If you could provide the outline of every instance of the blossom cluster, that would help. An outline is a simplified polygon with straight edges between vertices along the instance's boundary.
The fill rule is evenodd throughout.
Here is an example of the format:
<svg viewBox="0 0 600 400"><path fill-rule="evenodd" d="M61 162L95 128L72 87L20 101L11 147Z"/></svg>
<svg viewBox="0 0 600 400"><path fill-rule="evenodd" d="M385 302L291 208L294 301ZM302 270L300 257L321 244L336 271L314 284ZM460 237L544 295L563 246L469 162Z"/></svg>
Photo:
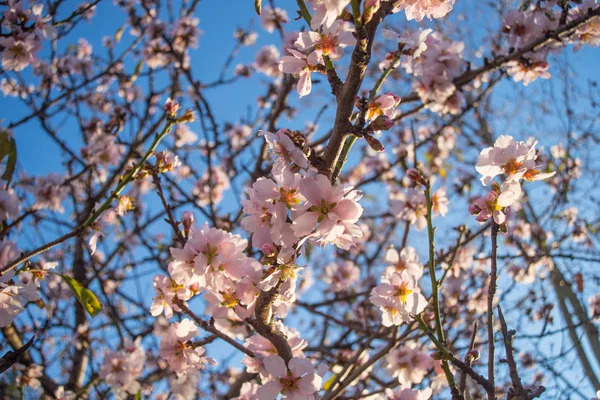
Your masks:
<svg viewBox="0 0 600 400"><path fill-rule="evenodd" d="M471 214L476 215L479 222L483 222L491 218L499 225L504 225L506 218L505 209L514 204L522 195L521 181L534 181L546 179L554 176L556 172L542 172L536 161L538 156L535 148L537 141L530 144L520 141L516 141L511 136L501 135L496 140L493 147L489 147L481 151L475 168L481 175L481 183L485 186L489 185L496 176L502 175L504 179L501 184L494 182L491 191L484 196L477 199L470 205L469 210Z"/></svg>
<svg viewBox="0 0 600 400"><path fill-rule="evenodd" d="M394 249L389 249L386 255L386 261L391 264L386 269L381 278L381 283L371 291L370 299L372 303L379 307L382 312L382 322L384 326L400 325L404 323L410 322L412 316L420 314L427 307L427 301L421 293L418 283L418 279L423 275L423 270L418 261L418 257L414 248L409 247L405 247L399 253Z"/></svg>
<svg viewBox="0 0 600 400"><path fill-rule="evenodd" d="M355 45L356 40L353 35L354 27L349 23L344 21L336 20L329 24L324 26L318 31L304 32L298 33L298 39L293 43L293 47L284 49L290 55L284 55L279 62L279 70L285 73L298 75L299 79L297 86L298 93L301 97L309 94L312 89L311 72L325 72L326 68L326 62L336 61L342 58L344 54L344 48ZM315 15L313 18L313 26L317 19Z"/></svg>
<svg viewBox="0 0 600 400"><path fill-rule="evenodd" d="M105 381L111 388L116 397L120 399L124 399L131 395L137 394L141 387L137 379L141 377L146 359L146 355L144 350L141 346L141 338L137 338L135 342L126 341L122 350L116 351L105 350L103 363L98 371L99 377Z"/></svg>
<svg viewBox="0 0 600 400"><path fill-rule="evenodd" d="M24 311L27 303L37 301L41 299L39 288L41 283L50 271L56 268L57 262L45 262L38 268L32 271L23 270L16 274L14 269L6 272L0 277L0 327L4 327L11 324L17 315ZM16 258L19 254L15 244L7 239L0 241L0 266L5 266L10 261Z"/></svg>
<svg viewBox="0 0 600 400"><path fill-rule="evenodd" d="M424 31L417 31L411 37L404 39L416 49L412 56L405 58L402 63L402 67L416 78L414 88L423 102L433 111L442 114L450 113L457 114L461 109L464 102L464 95L456 88L454 81L465 69L466 63L463 57L464 43L452 41L438 32L432 32L426 35Z"/></svg>
<svg viewBox="0 0 600 400"><path fill-rule="evenodd" d="M7 29L8 33L0 38L0 44L3 48L2 53L2 69L7 70L21 71L29 65L36 66L39 61L36 54L41 50L42 46L41 41L44 39L52 39L56 38L57 34L56 28L52 25L52 16L43 16L43 4L35 4L30 8L26 8L24 0L15 2L11 1L8 5L7 9L3 11L3 27Z"/></svg>
<svg viewBox="0 0 600 400"><path fill-rule="evenodd" d="M506 39L508 46L508 51L520 50L547 36L549 32L555 31L559 26L564 9L548 7L541 7L532 3L527 9L509 10L502 19L502 33L506 35ZM516 82L522 82L525 86L539 78L546 79L550 78L548 58L551 53L556 51L561 44L558 42L526 53L518 59L510 61L507 66L507 71ZM585 43L592 46L600 46L600 23L595 19L588 23L584 24L576 30L574 35L569 36L565 42L574 43L577 50ZM570 22L584 16L588 10L597 7L597 0L584 0L579 4L569 9L566 20Z"/></svg>

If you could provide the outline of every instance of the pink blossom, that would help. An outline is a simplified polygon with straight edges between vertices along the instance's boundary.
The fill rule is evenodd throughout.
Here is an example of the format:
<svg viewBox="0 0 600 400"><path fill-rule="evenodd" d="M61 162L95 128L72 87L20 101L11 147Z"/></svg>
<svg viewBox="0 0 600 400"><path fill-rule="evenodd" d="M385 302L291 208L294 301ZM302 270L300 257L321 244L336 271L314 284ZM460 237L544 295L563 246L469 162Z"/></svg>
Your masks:
<svg viewBox="0 0 600 400"><path fill-rule="evenodd" d="M257 393L259 398L265 400L275 400L281 394L283 395L282 399L294 400L305 399L314 399L314 393L320 389L322 378L314 372L314 368L309 359L295 357L290 360L287 367L284 360L279 355L272 355L265 358L264 363L266 371L270 374L270 379L259 388Z"/></svg>
<svg viewBox="0 0 600 400"><path fill-rule="evenodd" d="M521 141L517 142L510 136L501 135L497 139L493 147L489 147L481 151L476 166L476 170L482 175L481 180L482 184L486 185L490 183L495 176L505 173L507 182L517 182L521 179L525 179L530 181L544 179L551 177L555 173L540 173L537 169L535 162L537 156L535 148L537 141L530 146Z"/></svg>
<svg viewBox="0 0 600 400"><path fill-rule="evenodd" d="M22 303L23 301L19 294L19 290L17 286L0 283L0 327L4 327L12 323L15 317L24 310Z"/></svg>
<svg viewBox="0 0 600 400"><path fill-rule="evenodd" d="M240 390L240 395L230 400L261 400L258 396L258 391L261 386L254 382L245 382L242 386Z"/></svg>
<svg viewBox="0 0 600 400"><path fill-rule="evenodd" d="M197 142L198 138L197 134L190 130L187 124L177 124L174 133L175 139L176 137L175 144L176 147L181 147L187 144L193 144Z"/></svg>
<svg viewBox="0 0 600 400"><path fill-rule="evenodd" d="M180 161L178 156L167 150L155 153L156 163L156 168L159 173L169 172L172 171L181 165L181 161Z"/></svg>
<svg viewBox="0 0 600 400"><path fill-rule="evenodd" d="M297 85L297 91L300 97L308 95L312 89L311 72L319 70L317 57L310 59L305 55L291 48L286 50L293 56L283 56L279 61L279 70L285 73L297 75L299 78Z"/></svg>
<svg viewBox="0 0 600 400"><path fill-rule="evenodd" d="M34 187L34 193L36 197L36 200L33 207L38 210L49 208L48 209L62 213L64 210L62 203L67 194L66 189L63 185L64 178L57 174L51 173L45 177L39 177L36 179L36 183Z"/></svg>
<svg viewBox="0 0 600 400"><path fill-rule="evenodd" d="M331 286L331 290L336 293L350 289L353 284L360 278L360 268L350 261L342 261L340 262L332 263L326 266L323 275L323 281Z"/></svg>
<svg viewBox="0 0 600 400"><path fill-rule="evenodd" d="M189 285L198 284L202 286L215 283L221 275L231 278L241 278L246 271L245 256L242 252L247 244L246 240L220 229L209 227L206 222L202 228L194 227L190 232L190 237L183 248L171 248L171 253L173 260L169 265L169 272L172 278L180 284Z"/></svg>
<svg viewBox="0 0 600 400"><path fill-rule="evenodd" d="M18 375L16 379L16 384L22 387L30 387L34 389L40 389L42 386L40 379L43 375L43 369L42 365L32 364L26 366L21 364L16 364L14 368L16 370L20 370L21 374Z"/></svg>
<svg viewBox="0 0 600 400"><path fill-rule="evenodd" d="M356 224L364 209L358 204L359 194L348 192L340 185L332 186L328 178L320 174L313 178L305 178L300 181L300 191L307 201L304 207L304 212L294 218L292 225L295 235L299 238L310 234L324 244L329 243L334 243L339 247L347 249L354 243L354 239L362 237L362 232Z"/></svg>
<svg viewBox="0 0 600 400"><path fill-rule="evenodd" d="M507 175L508 180L518 181L527 170L526 165L529 161L535 160L535 143L531 148L524 142L517 142L510 136L501 135L497 139L493 147L489 147L481 151L476 166L476 170L482 175L481 179L482 185L488 185L492 180L496 176L503 173Z"/></svg>
<svg viewBox="0 0 600 400"><path fill-rule="evenodd" d="M118 204L115 210L118 216L124 216L127 212L134 209L133 199L131 197L125 196L121 196L120 195Z"/></svg>
<svg viewBox="0 0 600 400"><path fill-rule="evenodd" d="M423 390L415 390L402 387L393 391L390 389L386 389L387 400L429 400L433 394L433 390L430 388Z"/></svg>
<svg viewBox="0 0 600 400"><path fill-rule="evenodd" d="M254 66L257 70L261 72L270 77L275 77L279 75L279 70L278 61L280 57L280 54L276 47L272 45L270 45L261 48L258 52L255 59Z"/></svg>
<svg viewBox="0 0 600 400"><path fill-rule="evenodd" d="M119 351L106 351L104 355L104 361L98 372L100 378L104 380L112 389L115 394L119 397L124 394L123 398L128 394L135 395L141 387L137 379L141 377L143 372L146 358L145 352L141 345L141 336L133 343L126 340L124 348Z"/></svg>
<svg viewBox="0 0 600 400"><path fill-rule="evenodd" d="M174 302L177 298L182 301L186 301L190 299L192 295L191 291L184 286L179 284L168 277L163 275L154 276L154 287L156 295L150 308L150 312L152 316L158 316L163 313L168 318L172 317L174 310L179 312L179 309Z"/></svg>
<svg viewBox="0 0 600 400"><path fill-rule="evenodd" d="M477 199L470 205L469 212L473 215L477 215L476 220L479 222L484 222L491 218L498 224L501 225L505 222L506 216L503 209L510 206L517 201L521 194L521 185L517 182L508 182L510 181L504 183L501 188L498 184L493 185L492 190L483 197Z"/></svg>
<svg viewBox="0 0 600 400"><path fill-rule="evenodd" d="M125 150L125 146L121 144L116 144L116 136L111 134L105 133L102 126L98 126L88 140L88 146L82 150L82 153L89 163L105 166L114 165L119 163Z"/></svg>
<svg viewBox="0 0 600 400"><path fill-rule="evenodd" d="M289 22L289 18L287 13L284 9L278 8L273 8L268 6L263 8L261 13L260 20L263 27L267 32L272 33L276 29L282 28L282 25Z"/></svg>
<svg viewBox="0 0 600 400"><path fill-rule="evenodd" d="M9 219L14 219L18 217L20 206L18 197L14 194L14 190L11 188L6 189L4 188L0 188L0 221L5 221Z"/></svg>
<svg viewBox="0 0 600 400"><path fill-rule="evenodd" d="M307 59L309 65L324 64L324 56L334 61L341 59L343 55L343 49L348 46L355 46L356 40L352 33L354 29L350 23L337 20L329 27L325 27L319 32L301 32L295 44L296 48L304 53L311 51Z"/></svg>
<svg viewBox="0 0 600 400"><path fill-rule="evenodd" d="M235 124L229 129L224 133L229 137L231 146L233 150L237 151L246 143L252 132L252 128L250 126L246 125L239 124Z"/></svg>
<svg viewBox="0 0 600 400"><path fill-rule="evenodd" d="M394 95L390 92L388 92L378 96L371 102L366 106L368 107L366 117L367 120L372 120L379 116L384 115L390 118L394 118L397 113L396 108L400 103L401 100L400 97Z"/></svg>
<svg viewBox="0 0 600 400"><path fill-rule="evenodd" d="M229 178L223 169L219 166L214 165L206 169L201 177L195 184L192 192L195 197L196 195L196 203L200 206L205 206L209 204L217 204L222 201L225 191L230 188L230 182Z"/></svg>
<svg viewBox="0 0 600 400"><path fill-rule="evenodd" d="M410 386L421 383L427 374L429 369L433 367L433 361L427 352L420 349L419 345L413 342L409 342L394 351L390 352L385 358L385 370L391 377L397 377L398 381L403 385Z"/></svg>
<svg viewBox="0 0 600 400"><path fill-rule="evenodd" d="M52 17L48 15L42 18L43 4L36 4L32 6L32 14L31 16L34 22L35 29L35 33L38 37L42 37L48 39L55 39L57 36L57 29L53 26L52 21Z"/></svg>
<svg viewBox="0 0 600 400"><path fill-rule="evenodd" d="M20 39L11 36L7 37L0 37L0 46L4 47L2 54L2 69L9 70L20 71L29 65L37 62L37 59L34 53L39 50L39 45L34 38L34 35L30 35Z"/></svg>
<svg viewBox="0 0 600 400"><path fill-rule="evenodd" d="M252 245L261 250L265 245L273 243L277 245L292 246L296 239L291 228L291 224L286 221L288 217L288 210L296 210L303 199L299 191L300 175L291 173L287 171L280 175L275 175L277 182L264 178L259 178L251 187L247 189L248 199L242 200L243 210L246 215L241 222L241 226L252 234Z"/></svg>
<svg viewBox="0 0 600 400"><path fill-rule="evenodd" d="M204 348L195 345L190 341L198 335L198 329L192 320L185 318L178 322L173 323L169 328L166 335L161 340L160 348L158 354L168 362L170 369L178 375L185 374L188 370L197 369L206 369L206 365L216 365L216 360L204 356L205 351Z"/></svg>
<svg viewBox="0 0 600 400"><path fill-rule="evenodd" d="M512 77L515 82L523 82L523 85L528 86L528 84L534 81L538 78L548 79L552 76L548 71L549 65L543 56L538 55L534 58L523 60L514 60L507 63L507 71Z"/></svg>
<svg viewBox="0 0 600 400"><path fill-rule="evenodd" d="M401 272L383 276L380 284L371 291L370 299L372 303L380 307L383 313L383 326L400 325L411 321L411 315L418 315L424 310L427 305L427 301L420 292L416 277L405 270Z"/></svg>
<svg viewBox="0 0 600 400"><path fill-rule="evenodd" d="M280 129L274 134L267 131L260 131L258 132L264 136L273 157L273 174L277 176L283 174L284 171L290 171L290 164L299 168L305 169L308 168L308 159L306 155L300 147L296 145L290 136L290 132L285 129Z"/></svg>
<svg viewBox="0 0 600 400"><path fill-rule="evenodd" d="M390 212L398 218L401 218L415 225L418 230L424 229L427 223L426 219L427 209L424 195L422 191L414 188L409 188L404 192L400 192L393 197L390 201Z"/></svg>
<svg viewBox="0 0 600 400"><path fill-rule="evenodd" d="M399 273L403 271L407 271L411 275L418 279L423 275L423 268L418 259L418 255L415 248L411 247L405 247L399 252L393 247L386 251L385 260L390 266L387 267L384 274L386 276L390 276L394 273Z"/></svg>
<svg viewBox="0 0 600 400"><path fill-rule="evenodd" d="M420 21L425 17L432 19L442 18L451 11L455 0L401 0L394 10L394 12L404 9L406 14L407 20L413 20Z"/></svg>
<svg viewBox="0 0 600 400"><path fill-rule="evenodd" d="M600 19L595 18L578 28L575 33L575 50L579 50L584 44L595 47L600 46ZM581 5L577 6L571 10L571 17L574 19L583 17L588 10L597 7L597 0L583 0Z"/></svg>
<svg viewBox="0 0 600 400"><path fill-rule="evenodd" d="M383 36L387 39L395 40L402 45L402 53L406 54L415 59L419 57L427 48L426 38L434 31L431 29L425 29L419 28L413 32L412 30L408 29L405 30L400 34L390 29L384 29L382 31Z"/></svg>
<svg viewBox="0 0 600 400"><path fill-rule="evenodd" d="M326 28L330 27L350 2L350 0L310 0L309 3L314 11L311 22L311 29L317 31L322 25Z"/></svg>

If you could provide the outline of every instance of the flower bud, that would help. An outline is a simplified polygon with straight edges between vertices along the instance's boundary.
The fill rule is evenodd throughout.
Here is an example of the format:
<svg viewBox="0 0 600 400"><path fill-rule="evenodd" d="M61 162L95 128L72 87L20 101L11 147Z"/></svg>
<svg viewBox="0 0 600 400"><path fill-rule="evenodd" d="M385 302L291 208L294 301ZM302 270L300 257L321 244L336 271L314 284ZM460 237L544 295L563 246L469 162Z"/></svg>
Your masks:
<svg viewBox="0 0 600 400"><path fill-rule="evenodd" d="M178 103L170 98L168 98L165 104L164 108L167 118L172 120L176 118L176 115L180 107Z"/></svg>
<svg viewBox="0 0 600 400"><path fill-rule="evenodd" d="M385 149L383 145L380 141L373 137L365 134L364 138L372 149L378 152L384 151Z"/></svg>
<svg viewBox="0 0 600 400"><path fill-rule="evenodd" d="M182 215L181 220L182 225L183 225L186 236L188 236L195 219L193 214L189 211L185 211Z"/></svg>
<svg viewBox="0 0 600 400"><path fill-rule="evenodd" d="M366 129L369 131L376 131L387 130L394 126L394 123L388 116L384 115L379 115L376 119L369 124Z"/></svg>
<svg viewBox="0 0 600 400"><path fill-rule="evenodd" d="M480 358L480 354L478 350L474 349L472 350L470 350L467 354L467 360L470 362L468 363L472 363Z"/></svg>

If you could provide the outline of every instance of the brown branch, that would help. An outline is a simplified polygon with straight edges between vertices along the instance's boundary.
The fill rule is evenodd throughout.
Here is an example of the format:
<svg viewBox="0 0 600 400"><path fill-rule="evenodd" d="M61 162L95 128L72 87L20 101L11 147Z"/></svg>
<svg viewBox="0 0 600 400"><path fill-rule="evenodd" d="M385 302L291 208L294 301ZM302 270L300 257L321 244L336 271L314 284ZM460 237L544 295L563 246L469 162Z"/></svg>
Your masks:
<svg viewBox="0 0 600 400"><path fill-rule="evenodd" d="M541 386L533 390L524 388L520 378L518 374L516 362L514 358L514 349L512 343L513 338L515 334L515 330L508 331L507 325L503 314L500 305L498 305L498 311L504 343L506 351L506 359L509 369L509 373L513 387L508 389L507 399L530 400L538 397L545 391L545 387Z"/></svg>

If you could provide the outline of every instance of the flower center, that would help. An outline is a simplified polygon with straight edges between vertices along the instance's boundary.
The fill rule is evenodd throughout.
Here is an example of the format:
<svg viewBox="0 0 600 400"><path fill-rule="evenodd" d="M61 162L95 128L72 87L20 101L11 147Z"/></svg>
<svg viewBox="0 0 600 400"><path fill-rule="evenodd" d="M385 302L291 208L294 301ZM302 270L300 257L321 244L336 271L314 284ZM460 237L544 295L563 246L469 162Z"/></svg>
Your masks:
<svg viewBox="0 0 600 400"><path fill-rule="evenodd" d="M236 298L234 294L227 293L225 292L221 292L221 294L223 299L221 303L221 305L228 308L232 308L236 306L239 302L237 298Z"/></svg>
<svg viewBox="0 0 600 400"><path fill-rule="evenodd" d="M521 168L522 164L521 162L516 161L516 159L513 159L509 161L502 167L507 175L513 175Z"/></svg>
<svg viewBox="0 0 600 400"><path fill-rule="evenodd" d="M327 55L333 51L338 45L338 42L337 37L331 37L327 35L323 34L323 36L322 34L320 40L315 46L315 48L322 50L323 55Z"/></svg>
<svg viewBox="0 0 600 400"><path fill-rule="evenodd" d="M412 290L407 288L407 283L402 283L396 290L396 296L400 298L401 301L404 305L406 302L408 294L409 295L414 291Z"/></svg>

